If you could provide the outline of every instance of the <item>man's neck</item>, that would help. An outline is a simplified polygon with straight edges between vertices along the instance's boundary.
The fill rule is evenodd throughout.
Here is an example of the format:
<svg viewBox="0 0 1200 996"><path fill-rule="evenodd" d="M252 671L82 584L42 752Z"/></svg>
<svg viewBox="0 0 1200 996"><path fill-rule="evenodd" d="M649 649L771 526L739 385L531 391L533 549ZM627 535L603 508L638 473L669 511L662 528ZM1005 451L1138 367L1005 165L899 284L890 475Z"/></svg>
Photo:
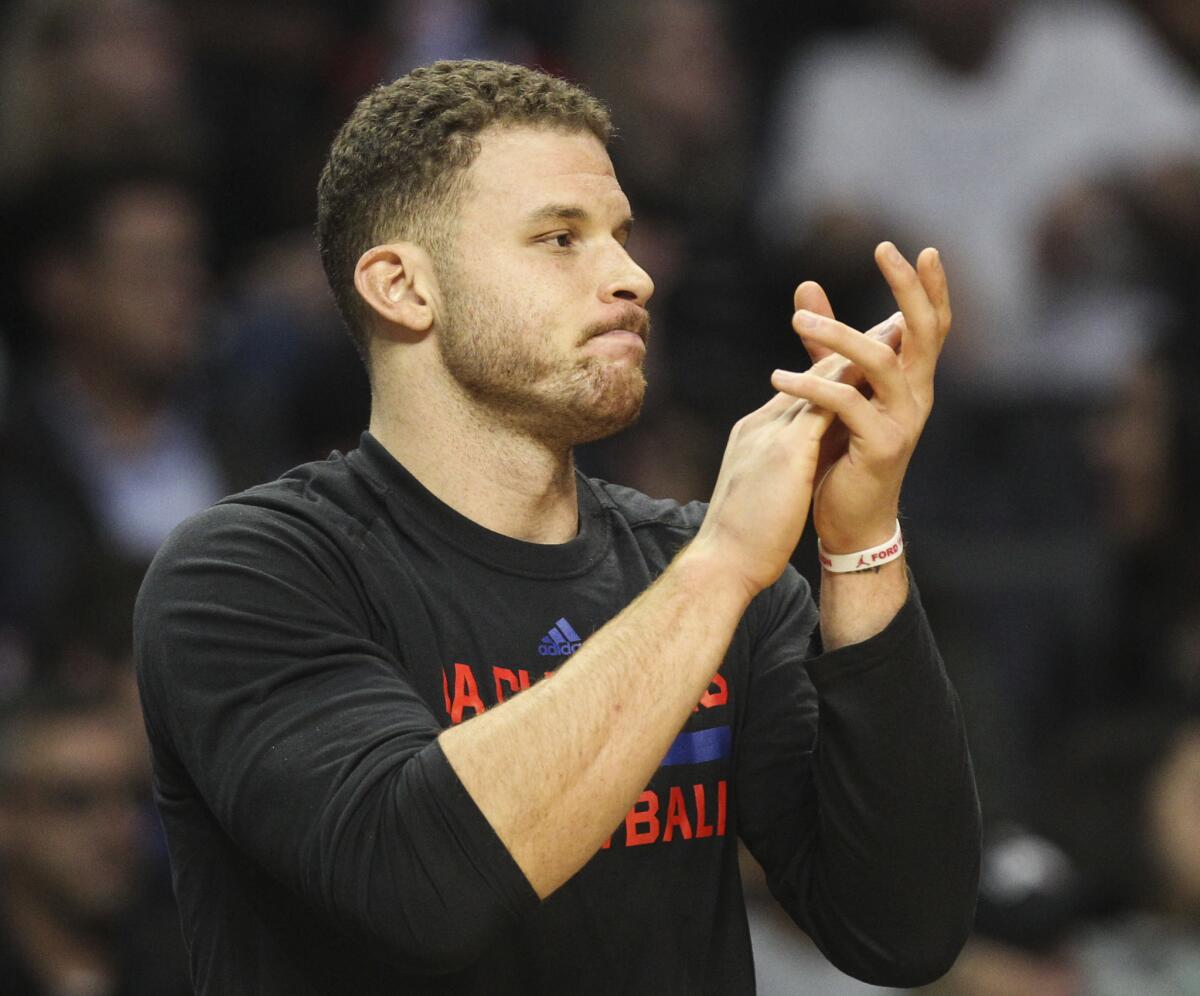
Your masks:
<svg viewBox="0 0 1200 996"><path fill-rule="evenodd" d="M512 538L543 544L567 542L578 532L577 492L571 446L548 444L494 418L457 392L409 390L399 405L375 396L369 432L428 490L452 509L490 530Z"/></svg>

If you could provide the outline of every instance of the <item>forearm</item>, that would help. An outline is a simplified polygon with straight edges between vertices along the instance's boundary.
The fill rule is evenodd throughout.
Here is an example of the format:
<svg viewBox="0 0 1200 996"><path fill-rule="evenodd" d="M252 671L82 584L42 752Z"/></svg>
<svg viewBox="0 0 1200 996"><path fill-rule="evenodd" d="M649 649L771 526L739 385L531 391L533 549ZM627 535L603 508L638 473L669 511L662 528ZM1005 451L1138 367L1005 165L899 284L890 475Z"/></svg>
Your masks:
<svg viewBox="0 0 1200 996"><path fill-rule="evenodd" d="M979 857L979 813L966 738L956 696L948 680L914 586L907 604L881 633L865 643L829 652L808 662L808 672L820 698L820 733L812 770L816 831L805 825L789 832L780 826L769 834L773 887L791 913L842 970L878 985L918 985L944 973L967 935L974 906Z"/></svg>
<svg viewBox="0 0 1200 996"><path fill-rule="evenodd" d="M716 672L751 595L699 542L686 549L651 587L587 641L554 676L508 702L441 734L439 741L456 774L539 895L548 896L584 865L597 851L644 788Z"/></svg>
<svg viewBox="0 0 1200 996"><path fill-rule="evenodd" d="M880 984L913 986L926 983L947 971L969 931L975 902L980 854L979 809L964 728L956 696L946 676L929 627L915 599L864 653L852 648L826 655L809 666L821 700L821 743L814 780L821 803L820 859L814 865L807 895L826 951L859 977Z"/></svg>
<svg viewBox="0 0 1200 996"><path fill-rule="evenodd" d="M907 600L909 589L905 557L901 556L877 569L848 573L834 573L823 569L820 584L820 627L823 645L827 651L862 642L883 631Z"/></svg>

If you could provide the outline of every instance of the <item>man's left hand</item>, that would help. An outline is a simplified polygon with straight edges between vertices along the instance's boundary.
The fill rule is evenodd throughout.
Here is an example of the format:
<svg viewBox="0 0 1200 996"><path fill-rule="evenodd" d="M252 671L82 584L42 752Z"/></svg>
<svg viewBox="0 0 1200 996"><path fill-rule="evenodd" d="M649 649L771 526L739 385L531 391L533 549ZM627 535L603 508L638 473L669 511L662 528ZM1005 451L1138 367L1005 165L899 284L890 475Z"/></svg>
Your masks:
<svg viewBox="0 0 1200 996"><path fill-rule="evenodd" d="M839 406L844 434L829 437L821 458L813 502L813 521L823 547L830 553L848 553L884 543L894 531L903 476L932 407L935 369L951 320L948 286L937 250L923 249L914 268L890 241L878 245L874 257L900 309L901 339L898 352L886 341L869 337L835 320L826 295L817 283L805 282L796 289L793 324L814 362L835 353L854 363L871 389L869 397L852 382L829 381L812 372L776 371L771 380L776 390L793 395L802 383L807 397L817 404L840 397L849 403Z"/></svg>

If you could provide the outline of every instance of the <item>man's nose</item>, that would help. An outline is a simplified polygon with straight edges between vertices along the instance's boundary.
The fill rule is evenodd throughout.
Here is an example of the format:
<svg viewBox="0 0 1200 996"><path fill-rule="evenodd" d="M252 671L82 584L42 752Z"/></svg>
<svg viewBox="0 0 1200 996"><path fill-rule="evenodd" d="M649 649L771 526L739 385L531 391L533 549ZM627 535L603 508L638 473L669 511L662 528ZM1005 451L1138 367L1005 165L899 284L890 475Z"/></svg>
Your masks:
<svg viewBox="0 0 1200 996"><path fill-rule="evenodd" d="M601 298L607 302L619 300L629 301L644 307L654 293L654 283L648 273L638 265L623 247L618 247L619 251L615 260L612 276L601 288Z"/></svg>

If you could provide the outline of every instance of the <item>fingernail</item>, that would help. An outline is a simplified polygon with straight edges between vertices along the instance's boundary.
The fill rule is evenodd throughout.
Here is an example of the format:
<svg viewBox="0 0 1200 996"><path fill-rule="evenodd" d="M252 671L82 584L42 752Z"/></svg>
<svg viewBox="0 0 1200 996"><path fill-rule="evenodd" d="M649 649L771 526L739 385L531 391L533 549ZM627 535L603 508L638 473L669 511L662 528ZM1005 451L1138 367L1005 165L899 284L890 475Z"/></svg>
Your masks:
<svg viewBox="0 0 1200 996"><path fill-rule="evenodd" d="M933 262L936 268L940 270L942 267L942 263L940 255L940 251L935 248L934 251Z"/></svg>
<svg viewBox="0 0 1200 996"><path fill-rule="evenodd" d="M809 329L815 329L819 323L819 317L808 311L801 310L796 313L796 323L800 328Z"/></svg>
<svg viewBox="0 0 1200 996"><path fill-rule="evenodd" d="M903 257L895 245L889 243L886 253L890 261L897 264L903 262Z"/></svg>

